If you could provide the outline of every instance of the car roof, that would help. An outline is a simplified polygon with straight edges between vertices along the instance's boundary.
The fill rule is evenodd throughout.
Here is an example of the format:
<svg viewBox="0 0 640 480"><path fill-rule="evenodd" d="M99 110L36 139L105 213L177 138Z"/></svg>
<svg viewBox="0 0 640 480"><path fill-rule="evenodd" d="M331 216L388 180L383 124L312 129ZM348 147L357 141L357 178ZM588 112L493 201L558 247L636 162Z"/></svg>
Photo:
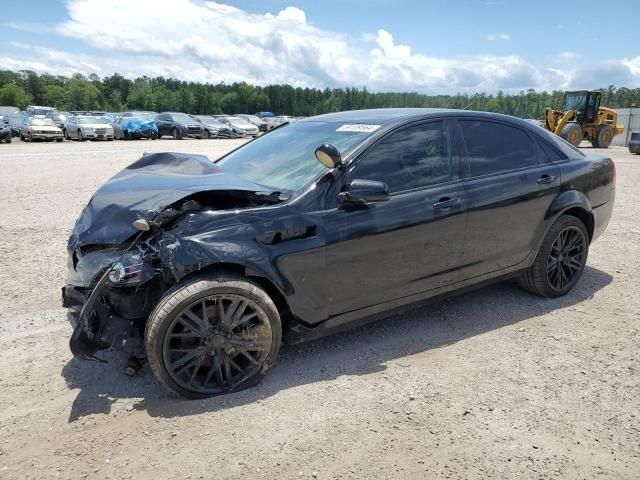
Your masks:
<svg viewBox="0 0 640 480"><path fill-rule="evenodd" d="M298 121L305 122L322 121L340 123L353 123L372 124L390 127L410 121L431 118L441 118L449 116L482 118L506 121L527 129L533 129L538 127L519 118L502 114L469 110L428 108L383 108L379 109L355 110L324 114L306 118Z"/></svg>

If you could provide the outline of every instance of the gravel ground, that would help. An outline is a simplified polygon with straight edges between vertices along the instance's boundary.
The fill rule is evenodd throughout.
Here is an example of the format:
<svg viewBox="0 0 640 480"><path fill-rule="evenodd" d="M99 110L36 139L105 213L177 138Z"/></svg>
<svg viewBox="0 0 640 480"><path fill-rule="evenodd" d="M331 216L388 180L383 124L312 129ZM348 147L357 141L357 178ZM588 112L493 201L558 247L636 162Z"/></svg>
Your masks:
<svg viewBox="0 0 640 480"><path fill-rule="evenodd" d="M277 366L260 386L237 394L201 401L184 401L168 397L146 368L134 378L123 376L116 365L73 360L67 346L71 328L59 301L66 268L65 244L74 221L95 188L146 151L180 150L216 157L240 143L236 140L204 141L159 141L0 145L0 199L3 211L0 217L0 433L0 478L259 478L560 478L640 478L640 297L637 292L640 275L640 159L617 147L607 150L618 166L616 211L607 232L593 245L583 278L571 294L558 300L545 300L523 293L510 282L496 285L315 342L283 348Z"/></svg>

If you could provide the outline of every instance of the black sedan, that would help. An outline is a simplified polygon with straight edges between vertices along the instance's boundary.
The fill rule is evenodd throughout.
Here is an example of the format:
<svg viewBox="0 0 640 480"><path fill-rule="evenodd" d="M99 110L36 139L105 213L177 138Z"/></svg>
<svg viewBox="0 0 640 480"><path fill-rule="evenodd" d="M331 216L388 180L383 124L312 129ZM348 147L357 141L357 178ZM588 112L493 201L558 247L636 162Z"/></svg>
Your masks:
<svg viewBox="0 0 640 480"><path fill-rule="evenodd" d="M96 192L75 225L68 244L69 280L63 291L63 304L76 310L77 322L70 344L74 355L94 359L97 350L120 344L123 336L141 332L151 370L169 390L187 397L202 397L237 391L258 383L274 364L282 341L294 343L314 338L441 297L512 277L527 291L543 297L563 296L577 284L585 266L590 244L604 231L610 219L615 197L615 167L609 157L586 155L555 135L529 123L503 115L465 111L418 109L382 109L327 114L282 126L237 149L213 163L199 155L164 153L146 155L114 177Z"/></svg>
<svg viewBox="0 0 640 480"><path fill-rule="evenodd" d="M190 116L184 113L176 112L163 112L156 116L154 120L158 130L158 137L169 135L174 139L181 139L187 137L202 139L205 134L204 129L200 122L196 121Z"/></svg>

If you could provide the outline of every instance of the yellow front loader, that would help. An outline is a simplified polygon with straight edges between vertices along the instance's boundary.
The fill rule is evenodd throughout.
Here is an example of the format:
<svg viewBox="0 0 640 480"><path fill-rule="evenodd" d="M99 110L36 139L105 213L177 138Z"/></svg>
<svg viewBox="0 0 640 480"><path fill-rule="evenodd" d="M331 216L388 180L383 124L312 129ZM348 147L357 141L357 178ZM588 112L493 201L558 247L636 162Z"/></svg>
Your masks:
<svg viewBox="0 0 640 480"><path fill-rule="evenodd" d="M559 136L575 146L579 145L585 139L590 141L594 147L607 148L610 144L614 136L623 133L625 127L617 124L617 113L612 109L600 106L601 91L577 91L565 92L564 107L562 111L549 108L545 109L544 117L541 126Z"/></svg>

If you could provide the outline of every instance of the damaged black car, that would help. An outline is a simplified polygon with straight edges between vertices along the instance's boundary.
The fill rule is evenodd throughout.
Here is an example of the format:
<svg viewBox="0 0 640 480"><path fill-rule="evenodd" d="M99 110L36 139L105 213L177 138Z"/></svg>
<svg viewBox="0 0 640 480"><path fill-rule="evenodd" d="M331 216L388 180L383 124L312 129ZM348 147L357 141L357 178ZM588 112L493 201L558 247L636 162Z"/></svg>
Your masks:
<svg viewBox="0 0 640 480"><path fill-rule="evenodd" d="M174 393L193 399L241 390L259 382L273 366L282 342L295 343L315 338L492 281L514 278L528 291L548 298L567 294L577 282L585 266L589 245L607 227L614 201L615 168L607 157L588 156L541 128L504 115L423 109L383 109L322 115L280 127L236 149L213 163L203 156L175 153L147 154L115 176L96 192L78 219L68 243L69 280L63 289L63 304L70 309L76 326L69 344L75 356L100 361L103 349L123 350L134 359L148 362L156 378Z"/></svg>

